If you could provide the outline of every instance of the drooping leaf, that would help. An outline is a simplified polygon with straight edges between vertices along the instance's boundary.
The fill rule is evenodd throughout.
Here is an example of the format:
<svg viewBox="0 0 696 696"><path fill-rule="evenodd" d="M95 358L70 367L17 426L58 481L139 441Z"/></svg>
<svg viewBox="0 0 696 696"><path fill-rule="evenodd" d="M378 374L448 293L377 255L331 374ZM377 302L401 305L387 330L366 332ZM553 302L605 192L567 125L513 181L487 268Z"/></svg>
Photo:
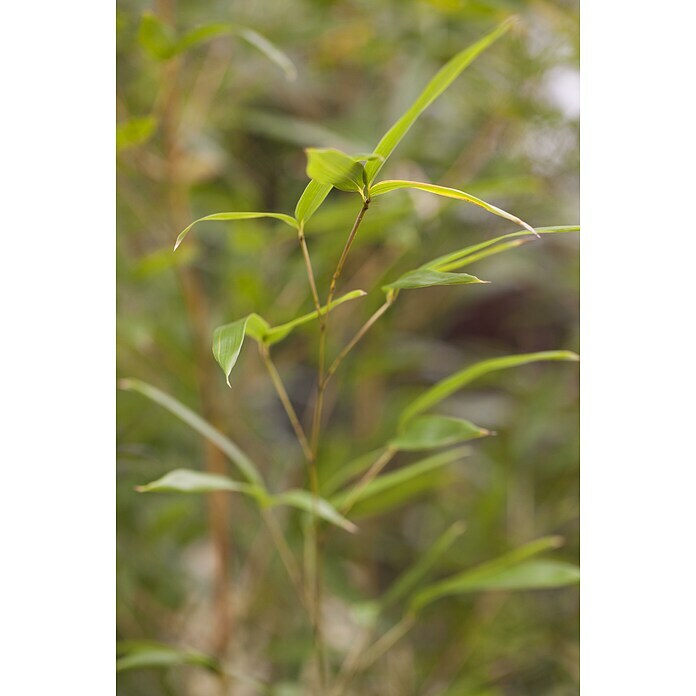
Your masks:
<svg viewBox="0 0 696 696"><path fill-rule="evenodd" d="M579 357L571 351L559 350L561 351L547 351L502 357L485 360L470 366L442 380L426 391L409 405L403 413L400 420L402 424L419 414L435 405L479 377L491 372L541 361L578 361Z"/></svg>
<svg viewBox="0 0 696 696"><path fill-rule="evenodd" d="M533 541L498 558L433 584L416 594L412 601L412 607L416 612L437 599L455 594L489 590L503 590L545 589L564 586L577 583L579 579L578 569L570 564L556 561L539 561L530 559L551 549L558 548L562 542L561 537L551 536Z"/></svg>
<svg viewBox="0 0 696 696"><path fill-rule="evenodd" d="M355 533L358 527L338 512L332 503L322 498L316 498L309 491L300 489L293 489L272 497L270 500L270 505L289 505L313 514L315 513L323 519L351 533Z"/></svg>
<svg viewBox="0 0 696 696"><path fill-rule="evenodd" d="M389 446L404 451L419 451L446 446L473 439L484 437L490 435L490 431L475 425L467 420L436 415L419 416L408 421L401 427L398 435L389 442Z"/></svg>
<svg viewBox="0 0 696 696"><path fill-rule="evenodd" d="M297 221L292 217L288 215L280 213L258 212L223 212L205 216L194 221L179 234L174 245L174 251L178 248L186 236L193 226L201 222L208 221L227 221L244 220L260 218L274 218L282 221L293 228L297 229L298 225Z"/></svg>
<svg viewBox="0 0 696 696"><path fill-rule="evenodd" d="M353 491L355 487L360 486L359 481L355 486L351 486L332 497L331 502L338 509L342 509L348 500L352 500L357 504L364 501L375 498L396 488L402 487L409 482L425 475L432 475L435 471L460 460L471 452L470 447L459 447L415 462L387 474L382 474L361 489L359 494L356 498Z"/></svg>
<svg viewBox="0 0 696 696"><path fill-rule="evenodd" d="M251 459L239 449L235 443L221 433L210 424L175 398L151 385L140 380L132 379L124 379L119 382L120 389L138 392L164 408L188 425L223 452L237 467L247 481L265 490L263 479L258 469Z"/></svg>
<svg viewBox="0 0 696 696"><path fill-rule="evenodd" d="M154 668L165 668L182 665L193 665L202 667L218 674L222 672L219 662L213 657L197 651L183 649L152 641L122 641L117 644L117 654L121 656L117 659L116 668L117 672L135 669Z"/></svg>
<svg viewBox="0 0 696 696"><path fill-rule="evenodd" d="M307 175L313 180L321 184L330 185L344 191L353 192L362 192L366 186L365 171L363 161L377 159L377 155L369 154L352 156L334 148L306 148L307 160Z"/></svg>
<svg viewBox="0 0 696 696"><path fill-rule="evenodd" d="M370 162L366 165L366 171L369 183L371 184L387 159L420 115L456 78L478 55L499 38L506 33L512 24L512 20L507 20L474 44L456 55L442 67L431 80L412 105L406 112L381 139L374 152L380 155L382 159Z"/></svg>
<svg viewBox="0 0 696 696"><path fill-rule="evenodd" d="M474 276L463 273L447 273L436 270L424 269L417 269L404 274L395 281L383 286L382 290L386 292L403 289L413 289L437 286L445 286L482 283L490 282L482 280Z"/></svg>
<svg viewBox="0 0 696 696"><path fill-rule="evenodd" d="M331 184L322 184L311 179L296 205L295 216L300 225L304 225L321 205L328 195L333 187Z"/></svg>
<svg viewBox="0 0 696 696"><path fill-rule="evenodd" d="M379 601L380 608L385 608L406 597L436 565L441 558L448 552L454 542L464 533L466 526L463 522L459 521L449 527L434 543L429 546L412 567L399 576L382 596Z"/></svg>
<svg viewBox="0 0 696 696"><path fill-rule="evenodd" d="M145 116L147 117L132 118L118 124L116 130L116 151L120 152L128 148L137 146L146 142L153 134L157 126L157 119L153 116Z"/></svg>
<svg viewBox="0 0 696 696"><path fill-rule="evenodd" d="M223 35L237 36L263 53L266 57L283 70L288 80L295 80L297 75L296 69L291 59L282 51L265 37L253 30L243 26L224 23L207 24L193 29L178 38L172 28L150 13L145 13L142 18L139 33L139 39L141 44L154 59L162 61L171 59L197 45Z"/></svg>
<svg viewBox="0 0 696 696"><path fill-rule="evenodd" d="M254 313L236 321L216 328L213 335L213 355L225 374L227 384L230 386L229 377L239 355L246 335L258 342L270 346L284 339L297 327L310 322L318 318L320 312L316 310L281 325L273 327L262 317ZM365 292L361 290L354 290L331 302L330 309L325 304L322 308L322 314L328 313L345 302L365 296Z"/></svg>
<svg viewBox="0 0 696 696"><path fill-rule="evenodd" d="M395 190L407 188L419 190L454 199L466 201L480 207L493 214L508 220L524 228L536 236L535 229L519 218L466 192L451 188L427 183L401 180L388 180L379 182L370 188L370 196L373 197L385 194Z"/></svg>
<svg viewBox="0 0 696 696"><path fill-rule="evenodd" d="M227 476L187 469L177 469L169 472L160 478L147 484L136 487L139 492L166 492L189 493L205 493L219 491L238 492L255 497L263 496L262 490L253 485L235 481Z"/></svg>
<svg viewBox="0 0 696 696"><path fill-rule="evenodd" d="M478 253L485 251L508 240L514 240L519 237L526 238L520 241L536 239L527 232L520 231L507 234L466 247L439 257L424 264L421 268L446 272L458 269L472 262L472 257L477 257ZM574 232L580 231L580 226L553 226L536 228L536 232L540 235Z"/></svg>

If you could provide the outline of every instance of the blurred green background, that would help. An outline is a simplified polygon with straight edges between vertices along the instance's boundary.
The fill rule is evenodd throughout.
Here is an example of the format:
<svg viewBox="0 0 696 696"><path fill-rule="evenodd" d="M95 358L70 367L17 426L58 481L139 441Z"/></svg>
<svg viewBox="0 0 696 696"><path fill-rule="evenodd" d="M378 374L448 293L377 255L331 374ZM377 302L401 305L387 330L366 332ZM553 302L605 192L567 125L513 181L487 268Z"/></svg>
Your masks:
<svg viewBox="0 0 696 696"><path fill-rule="evenodd" d="M229 390L210 350L213 328L256 310L273 324L313 309L297 240L281 222L257 221L201 225L173 255L176 234L195 217L218 211L268 210L291 213L306 183L304 146L335 146L351 152L368 152L444 62L512 13L522 17L522 27L487 50L418 121L385 167L384 177L422 180L465 189L539 226L578 223L578 9L577 2L492 0L273 0L239 3L204 0L118 1L118 123L134 123L118 155L118 375L144 379L172 394L210 420L261 463L274 490L304 483L304 460L253 345L244 346ZM181 422L135 393L118 394L118 639L154 639L216 654L284 696L304 693L300 685L312 636L253 506L241 497L141 496L132 489L177 467L225 470L226 464ZM382 593L451 523L462 519L468 527L437 572L455 572L546 534L561 534L567 541L555 557L578 561L578 385L575 365L544 363L491 375L447 400L445 411L496 431L498 436L473 444L473 454L439 474L418 479L398 496L385 496L357 510L360 535L333 534L326 564L327 641L336 664L362 630L354 607ZM469 271L492 283L406 292L345 362L326 398L329 424L319 459L322 481L352 459L383 445L404 405L424 387L478 359L498 355L578 346L578 235L564 233L479 262ZM417 627L355 683L350 693L467 696L563 696L578 693L578 591L569 589L442 599L428 610ZM334 354L381 303L379 285L442 253L516 229L476 208L419 193L397 193L372 203L341 280L342 289L378 290L332 314L328 354ZM142 48L137 36L144 11L183 31L212 22L233 22L257 30L290 56L298 69L295 82L252 46L227 36L201 44L172 61L157 61ZM325 288L360 204L355 197L335 190L310 224L308 240L318 281ZM117 693L130 696L219 694L218 681L195 666L121 673ZM276 347L274 355L297 410L305 417L314 386L318 327L311 325ZM289 515L286 529L294 549L300 550L300 518ZM257 693L250 687L236 684L230 694ZM396 606L385 627L399 620ZM400 455L390 469L410 459Z"/></svg>

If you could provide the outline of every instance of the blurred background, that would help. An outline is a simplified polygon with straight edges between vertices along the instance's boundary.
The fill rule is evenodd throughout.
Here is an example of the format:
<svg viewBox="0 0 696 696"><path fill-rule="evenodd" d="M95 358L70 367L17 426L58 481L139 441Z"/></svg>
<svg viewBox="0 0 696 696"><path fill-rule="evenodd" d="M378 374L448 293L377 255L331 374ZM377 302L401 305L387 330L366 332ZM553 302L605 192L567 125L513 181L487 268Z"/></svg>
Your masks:
<svg viewBox="0 0 696 696"><path fill-rule="evenodd" d="M142 378L176 397L208 419L256 459L274 491L303 481L303 457L253 344L244 347L228 388L210 350L213 327L257 311L274 325L313 309L297 239L284 224L270 220L200 225L173 255L175 235L193 219L215 211L292 211L306 183L304 146L335 146L350 152L369 152L445 61L513 13L523 18L522 27L484 52L420 118L383 169L383 178L416 179L464 189L518 215L535 226L578 223L578 4L569 0L273 0L236 3L213 0L118 1L117 5L118 89L118 376ZM227 472L227 462L182 423L136 393L118 393L118 639L155 640L212 653L266 683L280 696L303 694L301 679L313 638L254 508L242 496L139 495L133 488L178 467ZM567 542L555 557L578 561L578 385L575 365L544 363L490 375L449 399L442 411L496 431L498 436L474 443L472 455L437 474L417 479L397 495L378 497L355 510L360 536L332 535L326 567L327 642L337 662L361 632L358 606L380 594L454 522L463 520L467 527L437 571L442 576L469 567L545 534L561 534ZM578 348L578 236L554 234L465 269L492 283L406 292L344 363L326 399L329 422L319 459L322 482L345 464L383 445L404 405L426 386L478 359L511 353ZM416 628L356 682L351 693L468 696L564 696L578 693L578 591L568 590L484 594L444 599L429 608ZM380 285L440 254L515 230L514 226L463 203L402 192L376 199L365 218L343 275L340 290L363 288L369 296L332 314L328 353L333 356L383 300ZM199 44L172 60L157 60L138 39L145 11L182 32L207 23L232 22L257 30L290 56L298 71L294 82L252 45L224 36ZM334 190L307 229L315 272L324 290L361 202ZM217 680L195 666L122 672L117 693L130 696L219 694ZM318 327L310 324L273 350L297 412L306 417L314 386ZM301 521L290 515L285 524L292 548L301 550ZM387 629L401 616L398 605L384 618ZM252 687L234 685L234 694L256 694ZM390 468L409 460L399 455Z"/></svg>

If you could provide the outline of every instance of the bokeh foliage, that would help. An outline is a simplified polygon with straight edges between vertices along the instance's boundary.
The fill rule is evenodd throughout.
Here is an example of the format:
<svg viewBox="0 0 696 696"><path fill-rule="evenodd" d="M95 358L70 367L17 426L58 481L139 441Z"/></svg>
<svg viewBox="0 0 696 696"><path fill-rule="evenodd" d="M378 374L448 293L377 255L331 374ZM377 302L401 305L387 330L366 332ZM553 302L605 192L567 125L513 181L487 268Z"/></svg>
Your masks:
<svg viewBox="0 0 696 696"><path fill-rule="evenodd" d="M221 210L273 210L291 213L306 182L304 146L334 147L367 153L443 62L514 12L522 18L522 28L487 51L415 125L389 163L389 178L415 179L466 189L537 225L572 224L578 220L577 3L545 0L416 1L274 0L265 3L177 2L144 3L121 0L117 8L119 157L118 162L118 373L153 383L199 412L214 411L218 426L264 465L264 475L274 491L304 483L304 460L255 350L243 350L228 387L211 354L197 348L197 335L256 311L274 326L313 309L297 241L276 220L207 223L173 255L175 235L192 219ZM578 560L578 446L577 371L572 365L538 364L489 376L447 400L445 411L498 433L472 445L469 456L356 506L359 536L333 534L326 564L327 641L337 660L362 633L361 609L422 556L453 523L464 520L467 530L454 540L435 575L453 574L544 535L562 535L566 541L554 558ZM122 393L118 402L118 628L120 640L153 640L218 654L241 671L273 685L273 694L297 694L312 636L252 505L240 495L231 498L227 589L232 626L222 651L216 643L216 545L210 541L211 516L204 497L137 494L133 488L177 468L203 469L207 453L198 435L137 394ZM406 292L343 365L327 398L330 426L319 457L323 486L347 463L385 444L403 408L424 388L471 362L492 356L578 346L577 235L563 234L541 239L466 269L492 283ZM468 696L561 695L578 693L578 590L472 594L444 599L427 609L417 627L356 682L355 693ZM361 287L372 294L335 310L328 350L335 354L380 303L379 287L440 254L514 230L512 226L471 206L404 192L376 199L360 231L341 282L345 291ZM165 16L173 12L179 33L217 21L256 29L289 55L298 69L295 82L252 45L227 34L192 47L176 59L176 71L146 51L140 39L143 13ZM354 197L334 190L307 230L316 274L325 287L359 206ZM194 664L163 670L126 671L119 677L119 694L218 694L218 678ZM300 415L311 407L318 327L309 324L277 347L275 358ZM291 544L300 548L302 516L290 514L287 528ZM205 326L195 326L197 292L206 298ZM386 610L385 627L399 620L399 603ZM389 467L395 471L414 456L401 452ZM235 684L234 693L255 693L253 685ZM201 403L201 380L210 382L204 397L213 404ZM175 160L176 186L168 174Z"/></svg>

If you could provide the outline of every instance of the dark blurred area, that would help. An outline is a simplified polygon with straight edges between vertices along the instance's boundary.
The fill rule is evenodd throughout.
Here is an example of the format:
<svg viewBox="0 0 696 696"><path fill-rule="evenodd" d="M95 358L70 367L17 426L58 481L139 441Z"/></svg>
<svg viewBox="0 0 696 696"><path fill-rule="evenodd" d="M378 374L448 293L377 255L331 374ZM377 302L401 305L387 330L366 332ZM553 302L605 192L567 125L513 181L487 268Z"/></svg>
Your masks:
<svg viewBox="0 0 696 696"><path fill-rule="evenodd" d="M228 388L210 349L213 328L256 311L274 325L313 309L297 239L279 221L246 221L200 225L174 255L171 248L179 231L194 219L215 211L292 211L306 183L304 146L335 146L351 152L369 152L442 64L510 14L520 15L521 26L481 55L420 118L383 169L383 178L417 179L468 190L538 226L578 223L578 4L559 0L372 0L305 0L232 3L209 0L118 1L118 122L151 117L149 136L118 153L118 375L146 380L198 411L255 458L274 491L305 483L303 458L254 346L245 344ZM226 462L177 419L135 393L118 394L118 639L156 640L216 654L272 686L278 696L302 695L302 669L313 638L261 526L257 510L244 497L140 496L133 488L178 467L226 472ZM468 527L437 572L441 575L461 570L545 534L565 537L559 559L578 561L578 369L573 365L541 363L488 376L446 400L443 410L495 431L497 436L473 444L470 457L370 506L355 508L361 535L335 534L327 551L325 606L329 649L339 658L360 635L359 606L385 590L451 523L462 519ZM491 284L406 291L343 365L327 395L328 426L319 461L322 482L352 460L383 445L404 405L425 387L479 358L533 351L578 348L578 235L561 233L534 241L466 268ZM578 590L479 594L445 599L429 608L415 629L354 683L352 694L448 696L565 696L578 693ZM342 290L361 288L371 293L332 314L328 353L333 356L381 303L380 285L440 254L517 229L469 204L400 191L373 201L340 281ZM256 29L291 57L299 74L294 82L255 48L228 36L203 43L171 61L157 62L139 44L141 14L147 11L182 30L213 22L231 22ZM353 196L334 190L307 230L316 276L325 289L360 204ZM273 350L298 414L309 418L317 357L317 327L310 324ZM129 696L220 694L215 679L196 667L123 672L117 693ZM288 515L286 530L293 548L300 548L302 518ZM239 683L230 694L254 694L254 689ZM410 459L399 454L389 470Z"/></svg>

